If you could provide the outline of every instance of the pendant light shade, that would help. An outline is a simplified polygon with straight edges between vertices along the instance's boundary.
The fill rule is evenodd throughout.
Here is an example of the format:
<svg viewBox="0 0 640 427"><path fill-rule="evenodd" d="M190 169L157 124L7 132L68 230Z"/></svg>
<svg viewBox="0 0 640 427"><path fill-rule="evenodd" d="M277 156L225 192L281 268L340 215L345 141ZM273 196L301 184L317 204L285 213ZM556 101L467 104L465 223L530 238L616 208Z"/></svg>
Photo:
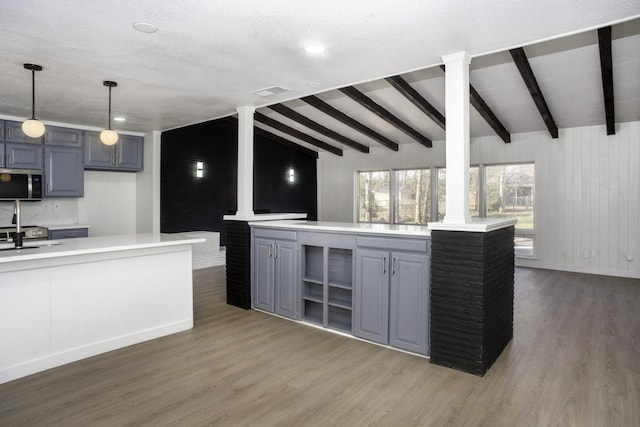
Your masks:
<svg viewBox="0 0 640 427"><path fill-rule="evenodd" d="M117 82L109 81L104 81L103 85L109 87L109 93L108 116L108 127L100 133L100 139L103 144L108 145L113 145L117 143L118 139L118 133L111 129L111 87L117 87Z"/></svg>
<svg viewBox="0 0 640 427"><path fill-rule="evenodd" d="M45 131L45 127L43 123L35 118L35 71L42 71L43 67L39 65L26 63L28 64L24 64L24 68L32 71L32 117L24 121L22 125L22 129L25 135L34 138L38 138L42 136Z"/></svg>

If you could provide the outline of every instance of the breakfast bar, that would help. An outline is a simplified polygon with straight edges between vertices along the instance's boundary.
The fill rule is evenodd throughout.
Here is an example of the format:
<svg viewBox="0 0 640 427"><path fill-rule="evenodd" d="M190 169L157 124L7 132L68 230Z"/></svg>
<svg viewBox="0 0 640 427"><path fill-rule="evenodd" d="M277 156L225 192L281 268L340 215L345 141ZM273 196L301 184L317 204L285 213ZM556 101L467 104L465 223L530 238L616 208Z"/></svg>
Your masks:
<svg viewBox="0 0 640 427"><path fill-rule="evenodd" d="M82 238L59 241L40 241L40 246L20 249L0 248L0 294L0 384L40 371L130 345L188 329L193 328L192 263L191 243L201 243L205 239L163 234L132 234L111 236Z"/></svg>

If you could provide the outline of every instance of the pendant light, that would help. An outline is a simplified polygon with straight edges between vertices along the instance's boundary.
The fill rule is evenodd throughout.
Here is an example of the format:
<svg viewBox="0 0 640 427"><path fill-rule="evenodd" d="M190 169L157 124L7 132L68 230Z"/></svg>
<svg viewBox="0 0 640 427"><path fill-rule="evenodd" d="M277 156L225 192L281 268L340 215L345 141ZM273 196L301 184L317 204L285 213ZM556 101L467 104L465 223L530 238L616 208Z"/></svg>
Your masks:
<svg viewBox="0 0 640 427"><path fill-rule="evenodd" d="M109 81L103 81L103 85L109 87L108 122L108 128L104 130L100 133L100 139L103 144L108 145L113 145L117 143L118 139L118 133L111 129L111 91L112 87L117 87L117 82Z"/></svg>
<svg viewBox="0 0 640 427"><path fill-rule="evenodd" d="M32 118L25 120L22 124L22 130L24 133L26 135L33 138L38 138L42 136L45 131L45 127L42 122L35 118L35 71L42 71L43 67L39 65L26 63L24 64L24 68L32 71Z"/></svg>

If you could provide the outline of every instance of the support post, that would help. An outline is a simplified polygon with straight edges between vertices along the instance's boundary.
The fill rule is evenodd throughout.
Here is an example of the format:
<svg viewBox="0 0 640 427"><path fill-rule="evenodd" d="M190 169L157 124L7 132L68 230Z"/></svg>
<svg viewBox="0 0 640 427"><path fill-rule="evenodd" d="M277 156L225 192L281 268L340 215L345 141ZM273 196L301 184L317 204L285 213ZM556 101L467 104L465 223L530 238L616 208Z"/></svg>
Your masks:
<svg viewBox="0 0 640 427"><path fill-rule="evenodd" d="M469 71L470 57L467 52L463 51L442 57L446 66L445 83L445 115L447 119L446 137L446 214L443 223L448 224L465 224L470 222L469 207L470 128L469 121Z"/></svg>

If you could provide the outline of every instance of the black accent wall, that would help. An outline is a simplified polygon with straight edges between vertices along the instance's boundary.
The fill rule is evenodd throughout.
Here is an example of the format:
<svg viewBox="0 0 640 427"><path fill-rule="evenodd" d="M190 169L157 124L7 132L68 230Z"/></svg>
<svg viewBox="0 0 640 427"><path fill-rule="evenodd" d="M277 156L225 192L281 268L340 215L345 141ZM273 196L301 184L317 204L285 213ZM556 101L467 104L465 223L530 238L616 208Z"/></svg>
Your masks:
<svg viewBox="0 0 640 427"><path fill-rule="evenodd" d="M223 222L223 215L235 213L237 209L237 120L226 118L163 132L161 140L161 194L160 211L161 231L166 233L188 231L215 231L221 233L221 245L226 245L226 228ZM282 145L260 134L254 136L254 209L256 213L306 212L310 221L317 218L316 158ZM204 161L204 178L195 178L196 161ZM289 183L286 176L289 168L294 168L296 180L293 184Z"/></svg>

